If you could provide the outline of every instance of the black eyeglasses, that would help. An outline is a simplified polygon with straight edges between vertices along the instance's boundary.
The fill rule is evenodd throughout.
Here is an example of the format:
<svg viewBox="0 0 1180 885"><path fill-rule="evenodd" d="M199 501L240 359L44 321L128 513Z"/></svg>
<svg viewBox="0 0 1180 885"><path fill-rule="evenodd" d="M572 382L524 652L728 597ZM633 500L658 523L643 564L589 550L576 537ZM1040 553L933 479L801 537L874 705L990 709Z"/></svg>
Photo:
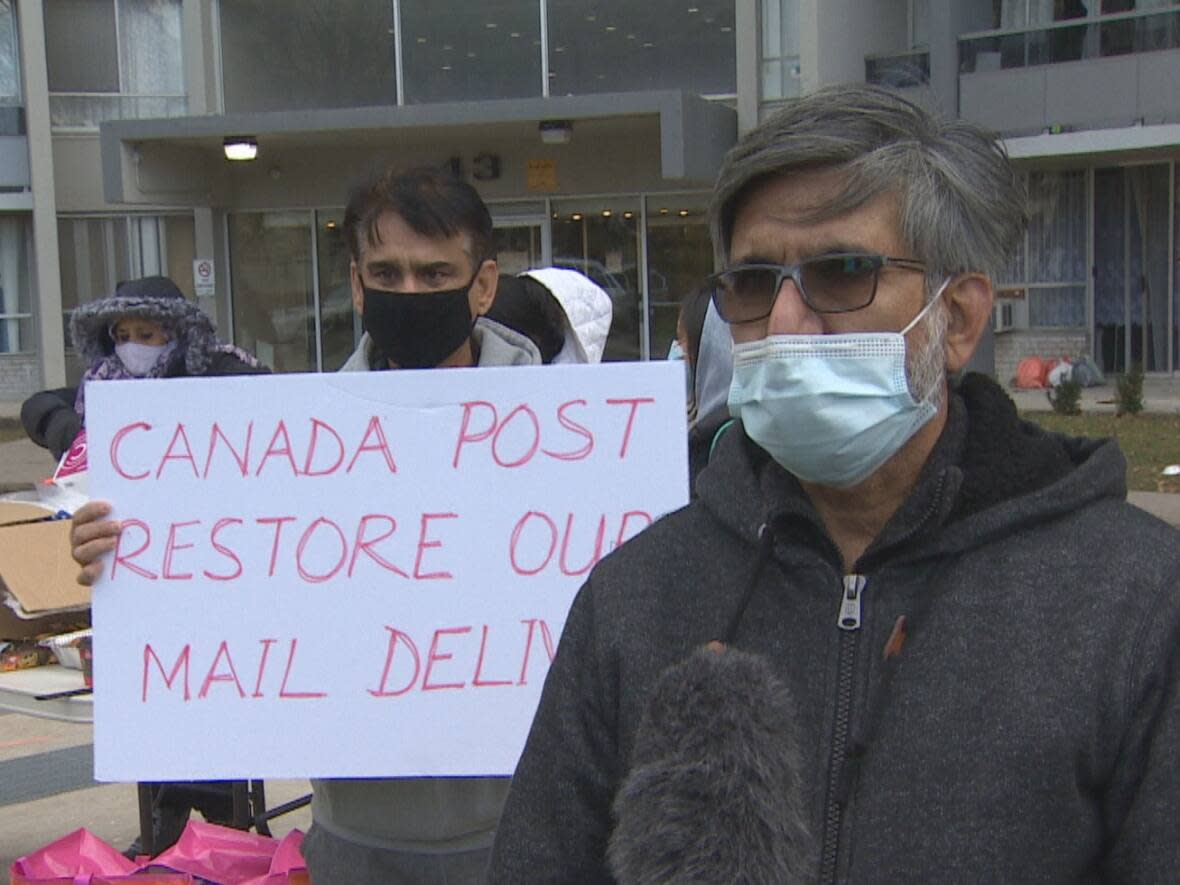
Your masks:
<svg viewBox="0 0 1180 885"><path fill-rule="evenodd" d="M727 323L736 324L761 320L770 315L784 279L791 278L806 305L817 313L839 313L860 310L870 305L875 297L880 270L887 267L923 272L926 265L916 260L857 253L843 253L818 256L792 265L757 263L744 264L710 275L706 284L718 313Z"/></svg>

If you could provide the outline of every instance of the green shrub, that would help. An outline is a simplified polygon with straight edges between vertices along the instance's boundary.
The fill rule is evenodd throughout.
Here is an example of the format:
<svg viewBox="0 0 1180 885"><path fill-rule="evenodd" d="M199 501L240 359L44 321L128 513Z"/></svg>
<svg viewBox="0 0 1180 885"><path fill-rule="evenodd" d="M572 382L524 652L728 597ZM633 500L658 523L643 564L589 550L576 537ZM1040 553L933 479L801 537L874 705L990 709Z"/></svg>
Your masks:
<svg viewBox="0 0 1180 885"><path fill-rule="evenodd" d="M1127 414L1135 415L1141 412L1144 407L1142 395L1143 391L1144 371L1141 363L1133 363L1129 372L1120 376L1117 381L1117 399L1116 414L1120 415Z"/></svg>
<svg viewBox="0 0 1180 885"><path fill-rule="evenodd" d="M1080 415L1082 410L1080 403L1082 388L1081 382L1067 379L1048 389L1047 394L1054 412L1064 415Z"/></svg>

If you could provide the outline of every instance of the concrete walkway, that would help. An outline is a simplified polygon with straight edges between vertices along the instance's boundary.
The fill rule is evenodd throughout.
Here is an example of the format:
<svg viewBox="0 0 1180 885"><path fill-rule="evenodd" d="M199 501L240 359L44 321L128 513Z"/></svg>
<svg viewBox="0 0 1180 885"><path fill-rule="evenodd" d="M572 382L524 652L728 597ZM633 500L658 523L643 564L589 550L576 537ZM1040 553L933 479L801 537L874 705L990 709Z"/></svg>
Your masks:
<svg viewBox="0 0 1180 885"><path fill-rule="evenodd" d="M15 441L0 443L0 493L25 491L33 488L35 484L53 474L56 463L48 451L23 438Z"/></svg>
<svg viewBox="0 0 1180 885"><path fill-rule="evenodd" d="M0 881L7 881L6 873L14 860L80 827L85 827L122 852L138 834L137 792L134 784L97 784L92 778L92 725L53 721L0 711L0 812L5 823L0 828ZM267 805L271 808L309 793L310 786L306 780L274 780L265 782ZM310 809L305 807L271 821L272 834L278 839L295 827L306 832L311 822Z"/></svg>

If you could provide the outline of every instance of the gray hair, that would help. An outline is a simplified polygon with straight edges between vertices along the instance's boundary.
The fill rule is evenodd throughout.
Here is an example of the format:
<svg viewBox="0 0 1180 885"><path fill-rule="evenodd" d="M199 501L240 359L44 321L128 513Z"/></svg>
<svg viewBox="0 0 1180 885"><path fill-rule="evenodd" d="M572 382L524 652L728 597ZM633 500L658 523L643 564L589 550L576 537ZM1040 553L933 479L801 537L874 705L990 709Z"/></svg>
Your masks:
<svg viewBox="0 0 1180 885"><path fill-rule="evenodd" d="M995 135L964 121L943 119L891 90L859 83L827 87L796 101L745 135L725 158L717 180L710 209L711 233L719 262L727 264L736 211L756 186L768 179L807 169L836 168L846 172L842 193L812 216L817 221L846 213L889 191L899 195L901 234L915 257L927 265L928 294L945 278L961 272L981 272L993 278L1003 269L1028 224L1025 187Z"/></svg>

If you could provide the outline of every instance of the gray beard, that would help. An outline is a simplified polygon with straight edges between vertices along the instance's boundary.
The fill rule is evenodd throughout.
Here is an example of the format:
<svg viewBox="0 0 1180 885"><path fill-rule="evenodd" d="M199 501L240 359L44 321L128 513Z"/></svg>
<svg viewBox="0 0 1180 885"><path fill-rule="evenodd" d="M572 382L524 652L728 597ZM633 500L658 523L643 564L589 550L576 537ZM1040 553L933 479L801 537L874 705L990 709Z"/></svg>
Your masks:
<svg viewBox="0 0 1180 885"><path fill-rule="evenodd" d="M945 306L941 303L931 308L930 313L922 319L914 331L919 332L920 338L913 348L907 346L906 367L908 387L916 403L930 402L937 407L941 406L945 391L946 366L945 347L948 318Z"/></svg>

